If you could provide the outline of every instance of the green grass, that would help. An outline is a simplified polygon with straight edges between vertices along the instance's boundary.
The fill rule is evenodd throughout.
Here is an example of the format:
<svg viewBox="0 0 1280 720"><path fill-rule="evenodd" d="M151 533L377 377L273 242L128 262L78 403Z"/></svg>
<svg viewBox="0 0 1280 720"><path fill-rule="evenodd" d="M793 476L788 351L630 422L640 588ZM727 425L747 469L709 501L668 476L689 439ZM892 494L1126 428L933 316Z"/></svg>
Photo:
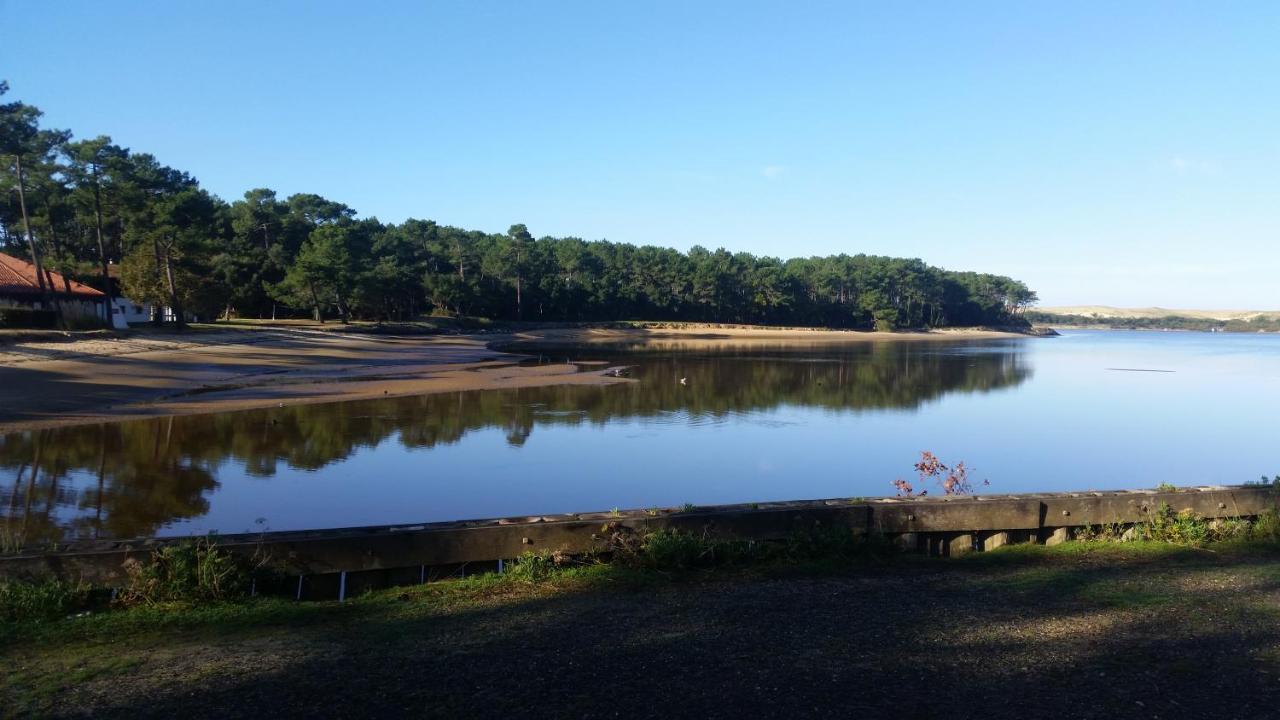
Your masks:
<svg viewBox="0 0 1280 720"><path fill-rule="evenodd" d="M57 619L87 607L90 601L91 592L87 585L60 581L52 581L40 583L10 582L0 583L0 621L11 622L39 622Z"/></svg>
<svg viewBox="0 0 1280 720"><path fill-rule="evenodd" d="M677 592L688 584L776 581L805 577L889 573L896 577L932 578L990 592L994 602L1037 605L1062 602L1086 612L1110 610L1144 612L1171 608L1189 623L1198 623L1196 600L1185 598L1179 584L1219 571L1230 562L1234 572L1263 585L1280 584L1280 545L1258 540L1218 543L1207 549L1149 541L1120 543L1065 543L1057 546L1015 545L953 559L894 554L874 543L842 541L837 534L818 534L763 550L744 544L724 544L675 532L646 537L632 557L603 562L529 553L508 565L508 572L369 592L347 600L302 602L273 597L212 600L195 598L99 608L83 616L27 618L0 624L0 654L16 671L0 681L0 694L15 698L19 707L48 707L69 687L133 672L141 662L156 663L184 648L299 637L334 638L372 648L397 639L404 628L462 613L516 606L525 602L584 593L631 592L661 588Z"/></svg>
<svg viewBox="0 0 1280 720"><path fill-rule="evenodd" d="M1212 551L1154 542L1106 543L1065 543L1057 546L1013 545L952 559L897 554L874 543L852 542L842 546L836 541L820 537L792 541L765 550L745 544L705 543L673 532L651 538L638 557L608 563L591 560L560 561L548 555L527 554L509 565L505 575L487 574L423 585L375 590L342 603L328 601L298 602L286 598L266 597L213 600L191 599L157 602L126 607L101 605L84 616L55 616L51 613L19 618L0 626L0 642L99 642L121 637L144 637L161 633L239 633L265 627L298 626L362 619L404 617L441 612L536 595L647 587L657 584L849 573L884 567L956 569L972 573L977 583L985 576L1009 590L1021 592L1072 590L1077 577L1061 571L1062 564L1085 565L1084 575L1097 575L1099 567L1173 561L1192 566L1211 557L1255 556L1280 560L1280 546L1258 540L1216 544Z"/></svg>

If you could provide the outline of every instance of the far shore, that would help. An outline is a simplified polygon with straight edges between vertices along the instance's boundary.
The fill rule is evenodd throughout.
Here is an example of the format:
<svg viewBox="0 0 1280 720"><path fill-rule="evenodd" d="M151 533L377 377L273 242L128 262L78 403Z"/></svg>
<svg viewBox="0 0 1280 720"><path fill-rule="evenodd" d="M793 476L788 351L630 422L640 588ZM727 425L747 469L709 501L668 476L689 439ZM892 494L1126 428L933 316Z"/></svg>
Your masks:
<svg viewBox="0 0 1280 720"><path fill-rule="evenodd" d="M0 335L0 433L96 422L249 409L284 404L294 405L446 392L568 384L601 385L631 382L594 363L518 364L528 356L499 350L505 346L530 347L675 350L723 347L828 346L845 343L938 341L1020 337L1024 334L984 329L953 329L913 332L866 332L794 328L649 323L588 327L541 328L458 335L387 335L370 333L371 327L284 323L267 326L203 326L189 333L45 333Z"/></svg>

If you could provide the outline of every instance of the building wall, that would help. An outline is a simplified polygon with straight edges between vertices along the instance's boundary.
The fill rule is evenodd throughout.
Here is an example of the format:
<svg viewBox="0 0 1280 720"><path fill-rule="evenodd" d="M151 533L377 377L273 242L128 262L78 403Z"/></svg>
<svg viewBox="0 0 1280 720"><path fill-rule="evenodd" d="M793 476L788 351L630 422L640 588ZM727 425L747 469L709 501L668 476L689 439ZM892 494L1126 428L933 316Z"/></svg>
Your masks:
<svg viewBox="0 0 1280 720"><path fill-rule="evenodd" d="M90 317L103 318L102 302L62 297L57 301L66 317ZM23 296L0 296L0 307L12 307L32 309L37 310L46 308L41 298L30 298ZM53 309L52 304L46 309Z"/></svg>
<svg viewBox="0 0 1280 720"><path fill-rule="evenodd" d="M113 322L116 327L122 329L129 324L146 323L152 320L152 309L149 303L135 301L127 298L118 297L113 299ZM126 324L122 327L119 323Z"/></svg>
<svg viewBox="0 0 1280 720"><path fill-rule="evenodd" d="M58 303L66 320L77 327L101 325L105 321L104 312L104 302L64 296L58 298ZM52 303L47 307L40 298L27 295L16 295L12 296L0 296L0 308L19 308L33 310L53 310Z"/></svg>

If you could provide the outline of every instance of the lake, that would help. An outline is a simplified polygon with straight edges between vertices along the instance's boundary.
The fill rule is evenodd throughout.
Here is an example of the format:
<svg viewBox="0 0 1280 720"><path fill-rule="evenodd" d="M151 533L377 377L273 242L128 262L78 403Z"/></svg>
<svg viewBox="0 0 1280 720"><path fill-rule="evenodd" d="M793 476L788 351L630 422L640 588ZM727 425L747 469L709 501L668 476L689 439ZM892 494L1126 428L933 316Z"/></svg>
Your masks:
<svg viewBox="0 0 1280 720"><path fill-rule="evenodd" d="M721 350L525 348L533 362L579 360L631 366L632 384L467 392L121 422L0 435L0 514L7 536L26 543L76 537L119 537L340 527L517 515L794 499L892 495L894 478L916 479L912 465L926 449L948 462L965 461L981 492L999 493L1241 483L1280 473L1275 424L1280 410L1280 336L1169 332L1065 331L1062 337L867 343Z"/></svg>

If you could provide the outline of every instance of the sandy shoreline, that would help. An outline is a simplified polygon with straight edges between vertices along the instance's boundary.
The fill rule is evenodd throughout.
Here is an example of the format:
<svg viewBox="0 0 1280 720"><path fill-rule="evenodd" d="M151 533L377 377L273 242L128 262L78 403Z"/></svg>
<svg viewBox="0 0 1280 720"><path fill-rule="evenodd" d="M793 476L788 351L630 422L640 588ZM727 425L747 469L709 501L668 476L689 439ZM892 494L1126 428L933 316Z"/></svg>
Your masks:
<svg viewBox="0 0 1280 720"><path fill-rule="evenodd" d="M457 391L570 384L603 385L630 382L608 374L609 368L593 362L517 365L525 356L493 349L514 344L629 350L676 350L720 347L819 346L846 343L961 340L1018 337L1008 332L955 330L914 333L881 333L796 329L695 326L621 329L557 328L502 334L442 336L386 336L322 332L293 328L204 332L181 335L103 336L58 341L32 340L0 345L0 432L147 417L239 410L281 404L304 404Z"/></svg>

